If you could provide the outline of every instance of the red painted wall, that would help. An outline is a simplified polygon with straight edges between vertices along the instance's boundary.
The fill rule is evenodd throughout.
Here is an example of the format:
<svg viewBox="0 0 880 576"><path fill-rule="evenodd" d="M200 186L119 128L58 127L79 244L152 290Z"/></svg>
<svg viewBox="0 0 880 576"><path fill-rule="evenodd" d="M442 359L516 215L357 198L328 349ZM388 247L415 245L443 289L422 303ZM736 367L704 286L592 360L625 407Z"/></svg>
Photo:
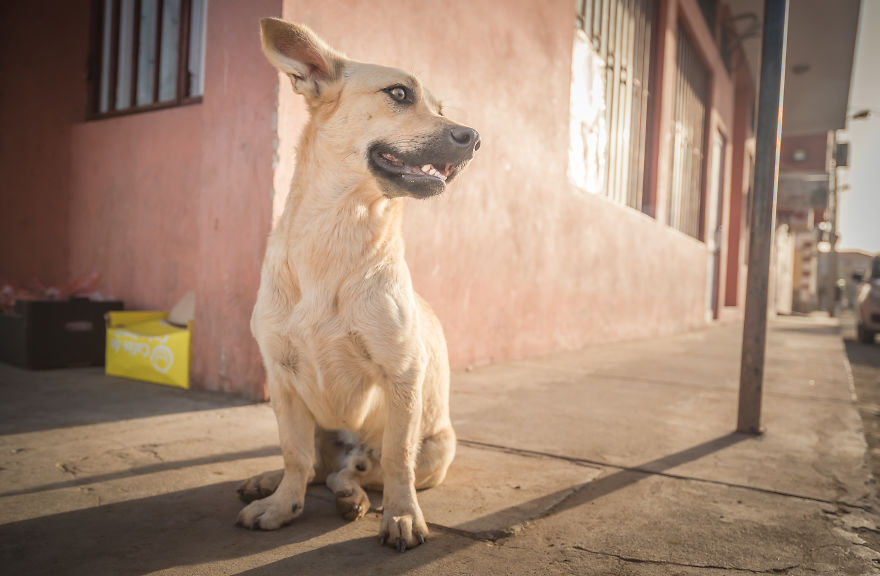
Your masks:
<svg viewBox="0 0 880 576"><path fill-rule="evenodd" d="M706 278L706 246L638 212L577 190L567 180L570 73L574 13L571 1L535 3L523 0L500 4L488 1L414 3L401 10L392 2L349 3L284 0L284 18L308 24L333 45L356 59L398 66L416 73L444 103L447 116L479 129L483 144L474 163L445 196L424 202L408 201L404 227L408 260L417 290L431 303L443 322L454 366L536 355L596 342L674 332L703 325ZM281 87L279 125L281 164L275 183L278 195L285 195L295 156L293 145L306 117L301 105L285 83ZM455 13L455 25L424 26L442 14Z"/></svg>
<svg viewBox="0 0 880 576"><path fill-rule="evenodd" d="M124 300L131 309L167 309L187 290L194 289L197 275L198 229L194 215L199 203L201 157L202 106L190 106L75 124L71 144L72 162L70 184L69 258L73 269L94 269L102 271L102 290Z"/></svg>
<svg viewBox="0 0 880 576"><path fill-rule="evenodd" d="M198 278L196 284L199 301L195 322L193 376L208 389L247 393L251 397L266 396L263 368L256 344L250 332L250 319L259 283L259 275L271 220L273 164L277 93L277 74L265 65L259 39L259 17L281 15L281 0L210 0L208 9L206 81L203 108L201 179L198 211L191 215L198 226Z"/></svg>
<svg viewBox="0 0 880 576"><path fill-rule="evenodd" d="M0 153L0 279L21 284L29 284L34 277L47 284L58 284L67 280L69 274L82 271L68 266L68 208L70 204L68 178L71 165L70 133L72 123L82 118L85 112L85 92L82 88L87 61L89 16L88 1L80 0L60 2L0 2Z"/></svg>
<svg viewBox="0 0 880 576"><path fill-rule="evenodd" d="M208 8L205 93L201 104L82 123L73 127L69 233L70 259L72 269L96 268L104 272L102 289L124 299L128 308L167 309L189 289L197 292L196 317L194 323L192 373L195 386L261 398L266 396L261 362L248 326L258 283L260 266L271 215L271 193L276 75L264 65L258 35L260 16L281 14L280 0L253 1L211 0Z"/></svg>
<svg viewBox="0 0 880 576"><path fill-rule="evenodd" d="M43 274L49 281L92 268L103 271L102 291L124 298L131 308L168 308L187 290L196 289L199 298L194 329L193 378L197 386L260 398L265 395L261 363L248 326L272 214L282 207L295 161L295 143L306 116L301 102L265 61L259 49L257 18L275 14L309 24L333 45L359 59L400 66L418 74L443 101L448 116L479 129L484 143L475 162L445 196L424 202L408 201L404 229L415 286L433 306L445 325L453 366L531 356L603 341L676 332L705 324L706 245L665 226L666 150L672 94L668 87L677 23L701 18L695 0L661 0L657 86L665 88L656 96L659 157L654 176L657 219L576 189L567 178L570 72L574 19L572 2L488 1L411 3L403 10L394 2L311 2L304 0L211 0L208 11L205 94L201 104L85 123L85 82L82 75L88 48L88 1L55 2L48 18L53 41L40 44L28 22L40 12L26 3L4 4L2 16L4 77L0 101L2 168L19 195L4 184L0 225L0 273ZM722 69L710 36L697 28L696 38L713 70L711 127L727 132L733 124L733 84ZM454 14L454 25L424 25L445 14ZM35 242L27 259L9 246L28 246L25 240Z"/></svg>
<svg viewBox="0 0 880 576"><path fill-rule="evenodd" d="M737 54L738 60L735 77L735 115L733 133L733 165L730 201L730 214L728 226L728 256L726 264L726 284L724 305L729 307L744 306L744 295L740 293L744 278L745 254L744 248L748 239L742 236L747 231L748 205L747 207L750 174L748 169L749 151L753 144L751 112L754 102L754 83L750 76L743 52L740 50Z"/></svg>

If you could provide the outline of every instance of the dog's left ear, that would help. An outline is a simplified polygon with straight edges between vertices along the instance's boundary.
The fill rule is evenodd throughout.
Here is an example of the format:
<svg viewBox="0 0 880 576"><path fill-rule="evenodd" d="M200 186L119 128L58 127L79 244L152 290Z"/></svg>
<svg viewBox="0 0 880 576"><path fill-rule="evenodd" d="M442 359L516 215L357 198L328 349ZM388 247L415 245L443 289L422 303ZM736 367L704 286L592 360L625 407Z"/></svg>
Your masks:
<svg viewBox="0 0 880 576"><path fill-rule="evenodd" d="M260 20L262 48L267 59L277 68L291 77L295 91L309 98L318 98L326 85L336 80L341 72L343 58L328 46L307 27L291 23L275 18L264 18Z"/></svg>

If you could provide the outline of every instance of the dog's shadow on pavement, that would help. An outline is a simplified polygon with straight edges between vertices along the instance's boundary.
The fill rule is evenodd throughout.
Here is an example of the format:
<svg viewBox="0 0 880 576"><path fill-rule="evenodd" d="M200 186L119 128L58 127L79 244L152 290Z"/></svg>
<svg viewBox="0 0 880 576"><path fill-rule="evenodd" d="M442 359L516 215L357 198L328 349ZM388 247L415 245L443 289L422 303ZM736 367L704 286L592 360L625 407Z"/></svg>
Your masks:
<svg viewBox="0 0 880 576"><path fill-rule="evenodd" d="M320 486L310 490L305 511L294 525L272 532L252 532L233 525L242 504L235 495L236 482L228 482L43 516L0 526L0 564L8 574L143 574L170 568L205 564L246 557L322 536L346 526L347 522L338 516L331 501L313 494Z"/></svg>

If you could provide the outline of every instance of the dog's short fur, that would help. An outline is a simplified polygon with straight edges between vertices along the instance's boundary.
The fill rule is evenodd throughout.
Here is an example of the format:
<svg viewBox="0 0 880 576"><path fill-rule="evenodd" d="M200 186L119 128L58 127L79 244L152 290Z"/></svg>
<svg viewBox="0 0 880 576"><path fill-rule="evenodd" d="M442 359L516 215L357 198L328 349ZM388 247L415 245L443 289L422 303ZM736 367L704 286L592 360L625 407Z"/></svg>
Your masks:
<svg viewBox="0 0 880 576"><path fill-rule="evenodd" d="M245 527L273 530L301 515L307 482L325 482L336 494L339 511L348 519L358 519L370 509L364 486L384 489L380 539L401 550L421 544L428 532L415 492L442 482L455 453L455 436L448 413L449 375L446 345L441 326L430 307L413 292L400 229L404 196L422 198L439 194L472 158L481 141L476 131L445 119L439 104L415 77L401 70L352 61L335 52L305 27L274 19L261 20L263 51L271 63L290 77L294 90L305 97L311 116L299 144L296 169L283 217L269 239L251 327L264 359L272 403L278 423L285 470L252 478L240 487L241 498L252 501L240 512L238 522Z"/></svg>

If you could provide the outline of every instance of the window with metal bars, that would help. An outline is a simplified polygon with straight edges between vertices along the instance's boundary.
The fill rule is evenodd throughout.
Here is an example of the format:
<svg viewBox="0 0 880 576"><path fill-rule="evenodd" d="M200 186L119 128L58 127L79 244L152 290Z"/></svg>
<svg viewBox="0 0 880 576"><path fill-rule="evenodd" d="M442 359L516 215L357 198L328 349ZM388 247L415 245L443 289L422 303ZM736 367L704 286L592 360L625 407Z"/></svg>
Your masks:
<svg viewBox="0 0 880 576"><path fill-rule="evenodd" d="M652 43L656 0L575 0L576 24L591 51L604 86L604 90L592 90L590 95L572 94L572 99L601 97L602 102L591 104L599 109L604 117L599 119L600 135L585 143L584 148L599 147L597 151L584 150L586 154L595 154L595 191L625 205L652 213L652 207L646 205L645 185L645 171L651 108Z"/></svg>
<svg viewBox="0 0 880 576"><path fill-rule="evenodd" d="M94 0L93 61L90 91L90 115L95 118L145 111L198 102L204 90L204 55L207 0Z"/></svg>
<svg viewBox="0 0 880 576"><path fill-rule="evenodd" d="M710 74L683 28L679 23L677 37L677 52L676 56L672 143L673 147L668 199L668 222L670 226L699 239L702 233L705 130Z"/></svg>

